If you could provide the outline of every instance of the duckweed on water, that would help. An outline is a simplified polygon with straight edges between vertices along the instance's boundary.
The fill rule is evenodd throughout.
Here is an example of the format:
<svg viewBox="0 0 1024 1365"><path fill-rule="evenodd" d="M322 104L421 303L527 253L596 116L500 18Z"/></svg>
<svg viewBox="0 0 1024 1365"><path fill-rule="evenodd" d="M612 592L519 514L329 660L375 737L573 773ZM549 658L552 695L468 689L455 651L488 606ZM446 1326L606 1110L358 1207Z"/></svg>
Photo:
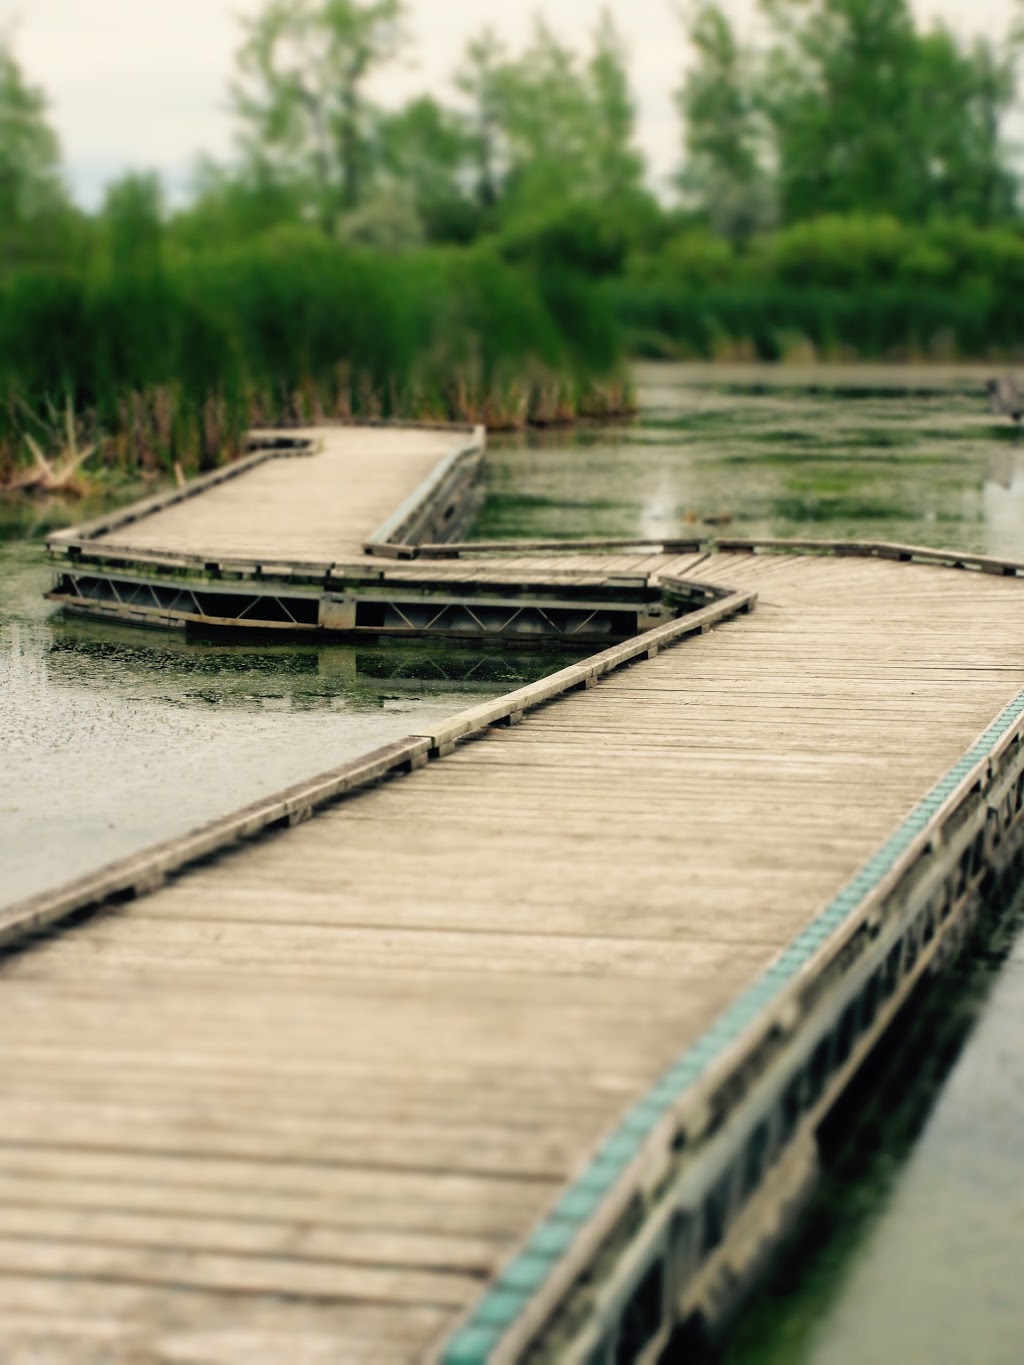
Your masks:
<svg viewBox="0 0 1024 1365"><path fill-rule="evenodd" d="M784 372L773 371L770 382L724 388L709 369L647 365L637 372L641 396L646 398L642 420L596 445L556 436L536 446L495 448L489 458L489 499L476 533L492 538L605 536L653 538L694 534L709 519L726 518L730 535L852 537L908 540L1013 557L1024 555L1024 447L1007 428L985 422L984 394L941 389L930 372L917 381L906 371L899 386L862 385L869 398L851 398L848 370L842 397L811 393L800 383L788 394Z"/></svg>
<svg viewBox="0 0 1024 1365"><path fill-rule="evenodd" d="M915 510L910 506L903 506L836 496L809 496L803 499L795 497L775 499L772 504L771 515L779 520L800 523L819 523L839 521L850 523L881 521L911 521Z"/></svg>

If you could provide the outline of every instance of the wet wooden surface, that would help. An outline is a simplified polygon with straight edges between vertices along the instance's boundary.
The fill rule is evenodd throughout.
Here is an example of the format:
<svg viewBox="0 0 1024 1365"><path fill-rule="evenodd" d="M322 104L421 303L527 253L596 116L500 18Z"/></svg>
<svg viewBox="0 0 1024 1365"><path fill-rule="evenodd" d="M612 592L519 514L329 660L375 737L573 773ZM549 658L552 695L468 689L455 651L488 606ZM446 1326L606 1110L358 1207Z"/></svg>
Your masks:
<svg viewBox="0 0 1024 1365"><path fill-rule="evenodd" d="M696 576L760 593L758 609L458 747L451 755L186 875L166 889L4 961L0 1045L0 1357L6 1361L417 1361L439 1342L620 1114L817 913L1021 687L1024 666L1024 583L979 574L867 560L740 554L710 556Z"/></svg>

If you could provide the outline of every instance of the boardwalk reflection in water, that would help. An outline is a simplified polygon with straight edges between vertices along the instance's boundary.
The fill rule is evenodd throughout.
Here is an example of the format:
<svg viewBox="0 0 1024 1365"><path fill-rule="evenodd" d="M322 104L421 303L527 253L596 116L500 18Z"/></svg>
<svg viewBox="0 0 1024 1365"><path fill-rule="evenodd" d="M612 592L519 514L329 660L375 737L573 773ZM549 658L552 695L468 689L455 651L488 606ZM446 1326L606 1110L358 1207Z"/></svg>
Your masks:
<svg viewBox="0 0 1024 1365"><path fill-rule="evenodd" d="M204 820L438 720L485 696L495 695L559 666L548 654L443 653L429 649L269 646L238 648L194 642L140 630L60 621L42 599L52 575L39 546L21 541L0 542L0 767L5 781L0 803L0 903L14 901L149 843L179 833Z"/></svg>
<svg viewBox="0 0 1024 1365"><path fill-rule="evenodd" d="M1017 1285L1024 1249L1020 1134L1024 1129L1024 1053L1018 1045L1024 1020L1024 893L1021 888L1011 912L998 922L989 917L949 975L918 993L893 1037L871 1063L824 1133L828 1173L803 1229L780 1262L779 1272L754 1301L720 1360L720 1365L868 1365L887 1360L1016 1365L1024 1319Z"/></svg>

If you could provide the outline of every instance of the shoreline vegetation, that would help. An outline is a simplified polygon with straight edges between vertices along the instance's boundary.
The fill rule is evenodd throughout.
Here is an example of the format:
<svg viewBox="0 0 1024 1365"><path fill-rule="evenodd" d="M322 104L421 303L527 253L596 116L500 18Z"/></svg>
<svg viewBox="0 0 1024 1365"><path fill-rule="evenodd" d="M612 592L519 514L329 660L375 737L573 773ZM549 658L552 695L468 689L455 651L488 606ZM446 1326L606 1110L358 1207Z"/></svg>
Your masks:
<svg viewBox="0 0 1024 1365"><path fill-rule="evenodd" d="M557 224L560 252L543 242L553 224L542 225L527 262L508 260L498 246L436 247L394 254L333 244L311 229L288 227L237 247L177 256L134 269L31 268L0 278L0 486L6 496L54 491L77 495L98 480L197 472L237 456L251 427L384 419L480 423L498 433L634 414L630 359L803 364L880 360L895 363L987 362L997 369L1024 358L1024 238L1016 231L953 225L913 228L890 219L831 216L738 245L690 227L641 252L589 215L577 213ZM597 235L616 268L587 273L578 267Z"/></svg>
<svg viewBox="0 0 1024 1365"><path fill-rule="evenodd" d="M813 361L972 362L1011 365L1024 359L1024 236L1018 228L980 228L964 223L905 224L887 216L829 215L741 243L730 243L698 229L677 234L657 252L637 255L623 275L607 284L608 302L635 357L808 363Z"/></svg>
<svg viewBox="0 0 1024 1365"><path fill-rule="evenodd" d="M244 20L228 98L237 126L236 157L225 165L200 157L185 201L169 206L158 173L129 172L108 186L99 208L88 213L72 202L44 91L24 77L9 36L0 35L0 494L83 493L105 481L185 476L236 456L250 427L367 419L468 421L506 432L631 414L631 359L787 362L979 360L1002 368L1024 358L1024 239L1019 148L1012 141L1024 23L969 38L917 19L907 0L757 0L758 26L730 0L695 0L680 13L679 168L656 192L638 140L628 40L604 10L584 51L567 46L541 17L519 53L488 29L469 41L448 90L422 92L396 108L375 102L373 79L411 47L407 0L265 0Z"/></svg>
<svg viewBox="0 0 1024 1365"><path fill-rule="evenodd" d="M238 454L251 427L385 418L482 424L497 432L632 412L632 395L611 310L587 281L563 272L551 279L503 261L489 248L433 249L397 255L341 248L310 230L290 228L234 249L191 255L140 270L25 270L0 282L0 487L75 492L101 470L154 476L178 466L185 472L207 469Z"/></svg>

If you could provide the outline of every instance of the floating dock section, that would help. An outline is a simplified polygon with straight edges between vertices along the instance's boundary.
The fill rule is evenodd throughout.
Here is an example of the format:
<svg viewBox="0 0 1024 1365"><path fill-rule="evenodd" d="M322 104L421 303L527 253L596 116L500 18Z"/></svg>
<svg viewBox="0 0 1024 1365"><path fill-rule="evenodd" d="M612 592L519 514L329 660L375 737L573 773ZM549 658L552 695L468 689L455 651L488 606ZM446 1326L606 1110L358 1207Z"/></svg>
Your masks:
<svg viewBox="0 0 1024 1365"><path fill-rule="evenodd" d="M1019 853L1024 829L1024 574L1020 566L895 546L733 545L706 548L686 572L706 601L545 679L171 842L0 914L5 1019L0 1056L0 1356L81 1362L132 1358L214 1362L654 1362L677 1327L715 1330L758 1276L815 1184L818 1125L924 974L946 963Z"/></svg>

